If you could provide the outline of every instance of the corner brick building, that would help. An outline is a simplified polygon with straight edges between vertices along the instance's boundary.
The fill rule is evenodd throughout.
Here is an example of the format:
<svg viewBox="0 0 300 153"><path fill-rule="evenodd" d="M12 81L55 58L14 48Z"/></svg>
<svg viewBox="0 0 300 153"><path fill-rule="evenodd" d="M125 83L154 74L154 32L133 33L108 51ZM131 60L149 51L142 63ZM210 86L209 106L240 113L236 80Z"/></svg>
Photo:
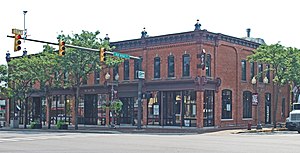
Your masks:
<svg viewBox="0 0 300 153"><path fill-rule="evenodd" d="M118 42L111 42L111 46L116 46L116 52L143 57L142 70L146 72L142 87L143 94L142 101L142 125L165 126L210 127L241 126L251 123L255 125L259 120L263 124L272 124L275 107L275 97L271 73L267 72L261 76L256 75L270 65L259 63L250 63L246 59L263 41L259 39L250 38L250 29L246 38L238 38L201 29L201 25L197 21L194 31L156 36L148 36L146 30L142 31L140 39L127 40ZM108 124L111 116L108 110L104 110L101 106L111 99L112 91L114 97L120 99L123 103L123 108L116 120L118 124L127 124L136 125L137 115L138 80L136 74L139 63L135 60L126 60L120 65L112 69L93 73L82 87L80 92L81 98L79 105L79 124ZM69 118L74 124L74 98L71 91L65 90L58 90L53 92L53 96L50 115L53 120ZM288 114L290 97L288 87L283 87L279 96L276 118L278 122L283 122ZM41 95L35 94L32 98L33 105L32 114L33 118L44 112L40 108L43 104L43 99ZM117 85L107 86L107 82L115 82L112 77L107 81L104 76L108 73L112 76L119 75ZM255 75L256 82L252 82ZM258 100L252 99L258 96Z"/></svg>

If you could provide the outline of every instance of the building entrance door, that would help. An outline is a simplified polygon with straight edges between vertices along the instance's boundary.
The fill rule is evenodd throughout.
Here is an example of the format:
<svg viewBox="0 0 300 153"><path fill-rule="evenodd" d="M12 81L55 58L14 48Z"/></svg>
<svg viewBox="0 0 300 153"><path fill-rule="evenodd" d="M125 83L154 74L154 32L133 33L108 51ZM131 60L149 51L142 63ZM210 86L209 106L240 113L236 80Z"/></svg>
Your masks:
<svg viewBox="0 0 300 153"><path fill-rule="evenodd" d="M87 125L97 125L98 115L98 108L97 99L98 99L96 94L92 94L88 95L84 95L84 124Z"/></svg>
<svg viewBox="0 0 300 153"><path fill-rule="evenodd" d="M203 111L204 115L203 113L204 120L203 118L204 126L205 127L214 126L214 91L212 90L205 90L204 95Z"/></svg>
<svg viewBox="0 0 300 153"><path fill-rule="evenodd" d="M132 97L123 97L119 99L121 100L123 104L120 116L120 124L130 124L134 125L134 112L135 114L134 107L134 98Z"/></svg>
<svg viewBox="0 0 300 153"><path fill-rule="evenodd" d="M163 92L163 125L181 125L182 123L182 101L181 97L182 95L180 91L176 91L174 92Z"/></svg>

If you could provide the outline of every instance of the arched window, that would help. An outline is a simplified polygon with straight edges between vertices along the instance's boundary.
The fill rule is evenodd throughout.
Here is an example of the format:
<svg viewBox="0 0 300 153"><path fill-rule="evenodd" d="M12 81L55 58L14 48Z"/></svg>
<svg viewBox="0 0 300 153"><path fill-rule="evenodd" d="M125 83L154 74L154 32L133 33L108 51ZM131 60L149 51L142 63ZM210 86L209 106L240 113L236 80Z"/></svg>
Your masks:
<svg viewBox="0 0 300 153"><path fill-rule="evenodd" d="M114 75L113 80L116 80L115 77L117 74L120 75L118 74L119 72L119 66L118 65L114 67L113 70L113 77Z"/></svg>
<svg viewBox="0 0 300 153"><path fill-rule="evenodd" d="M241 68L242 72L241 75L242 73L241 80L246 81L246 60L242 60L241 62L241 66L242 70Z"/></svg>
<svg viewBox="0 0 300 153"><path fill-rule="evenodd" d="M140 69L139 70L140 60L135 59L134 62L134 79L138 79L137 73L138 69L139 71Z"/></svg>
<svg viewBox="0 0 300 153"><path fill-rule="evenodd" d="M223 89L225 90L222 90L222 119L232 119L232 91L227 89Z"/></svg>
<svg viewBox="0 0 300 153"><path fill-rule="evenodd" d="M182 69L183 73L182 71L182 76L185 77L190 76L190 56L188 54L184 54L182 58L183 59L182 64L183 68Z"/></svg>
<svg viewBox="0 0 300 153"><path fill-rule="evenodd" d="M174 56L172 55L171 54L168 58L168 77L175 77L175 69Z"/></svg>
<svg viewBox="0 0 300 153"><path fill-rule="evenodd" d="M211 77L211 56L212 55L208 54L206 56L206 65L205 63L206 75L207 77Z"/></svg>
<svg viewBox="0 0 300 153"><path fill-rule="evenodd" d="M96 70L94 73L94 84L100 84L100 70Z"/></svg>
<svg viewBox="0 0 300 153"><path fill-rule="evenodd" d="M249 91L244 91L243 94L243 118L252 118L252 93Z"/></svg>
<svg viewBox="0 0 300 153"><path fill-rule="evenodd" d="M254 62L250 62L250 80L254 78L253 77L255 76L255 71Z"/></svg>
<svg viewBox="0 0 300 153"><path fill-rule="evenodd" d="M160 57L155 57L154 60L154 78L160 78Z"/></svg>
<svg viewBox="0 0 300 153"><path fill-rule="evenodd" d="M125 60L124 63L124 80L129 80L129 60Z"/></svg>

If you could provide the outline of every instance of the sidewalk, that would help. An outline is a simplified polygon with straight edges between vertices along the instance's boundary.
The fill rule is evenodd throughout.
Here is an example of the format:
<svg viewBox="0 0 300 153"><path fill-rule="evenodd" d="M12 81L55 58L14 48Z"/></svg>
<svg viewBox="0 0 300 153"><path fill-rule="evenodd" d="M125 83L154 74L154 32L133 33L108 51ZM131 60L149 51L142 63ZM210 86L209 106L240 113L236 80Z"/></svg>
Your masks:
<svg viewBox="0 0 300 153"><path fill-rule="evenodd" d="M198 134L223 131L231 134L250 133L263 132L284 131L288 129L284 128L275 128L267 127L260 130L255 129L255 127L251 128L251 130L247 130L247 128L243 127L207 127L201 128L192 127L158 126L143 126L140 130L139 128L138 130L136 126L126 125L117 125L116 128L106 127L108 126L92 125L78 125L78 130L75 130L75 126L73 125L68 125L68 129L56 129L58 128L54 125L50 125L52 126L49 130L46 125L43 125L42 129L30 129L30 125L29 127L28 125L26 130L23 125L20 125L19 128L4 127L0 128L0 131L19 131L52 132L61 132L84 133L92 133L115 134L128 133L133 134L137 133L154 134Z"/></svg>
<svg viewBox="0 0 300 153"><path fill-rule="evenodd" d="M80 125L78 126L78 130L75 130L75 126L73 125L68 125L68 129L65 130L61 129L56 129L58 128L54 125L50 125L52 126L49 130L46 125L43 125L42 129L30 129L30 125L29 127L28 125L26 130L23 125L20 125L19 128L4 127L0 128L0 131L29 131L50 132L65 132L86 133L96 133L115 134L128 133L133 134L138 133L159 134L200 134L204 133L215 132L225 130L242 129L239 127L228 127L224 128L212 127L207 127L201 128L191 127L159 126L142 126L142 128L137 130L137 126L125 125L117 125L116 128L106 127L108 126L92 125Z"/></svg>

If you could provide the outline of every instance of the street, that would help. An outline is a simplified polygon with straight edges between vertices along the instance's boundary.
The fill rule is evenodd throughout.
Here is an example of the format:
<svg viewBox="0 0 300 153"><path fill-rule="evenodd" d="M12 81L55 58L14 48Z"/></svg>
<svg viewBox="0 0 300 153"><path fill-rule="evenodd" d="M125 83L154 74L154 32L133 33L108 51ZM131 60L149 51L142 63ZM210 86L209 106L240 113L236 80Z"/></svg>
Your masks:
<svg viewBox="0 0 300 153"><path fill-rule="evenodd" d="M280 153L297 152L300 148L299 144L300 140L300 135L295 131L287 131L272 133L255 134L251 133L243 134L233 134L229 131L225 131L202 134L189 134L185 135L165 134L106 134L84 133L38 132L27 131L0 131L0 152L7 153L51 153L49 152L65 153L69 152L76 153L80 153L84 152L89 153L97 153L101 152L106 153L142 153L159 152L168 153L181 152L188 153L197 152L242 153L265 152Z"/></svg>

